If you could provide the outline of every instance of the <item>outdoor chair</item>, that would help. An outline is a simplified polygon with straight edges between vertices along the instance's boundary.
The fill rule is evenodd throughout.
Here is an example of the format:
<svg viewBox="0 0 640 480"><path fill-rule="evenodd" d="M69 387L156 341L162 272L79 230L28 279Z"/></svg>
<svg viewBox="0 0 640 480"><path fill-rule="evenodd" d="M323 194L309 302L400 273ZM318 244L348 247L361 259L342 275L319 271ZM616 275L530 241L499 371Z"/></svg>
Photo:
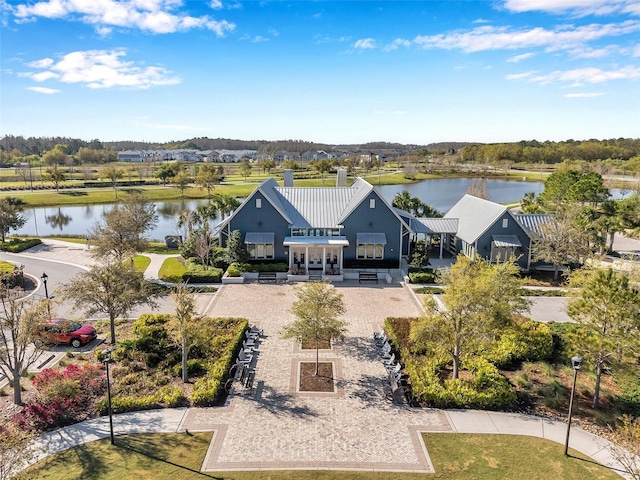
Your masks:
<svg viewBox="0 0 640 480"><path fill-rule="evenodd" d="M246 339L243 342L242 348L244 352L248 354L252 354L255 350L255 344L249 344Z"/></svg>
<svg viewBox="0 0 640 480"><path fill-rule="evenodd" d="M388 340L385 333L381 337L375 338L374 339L375 346L382 347Z"/></svg>
<svg viewBox="0 0 640 480"><path fill-rule="evenodd" d="M384 357L382 360L382 362L388 370L390 368L395 368L395 363L396 365L395 358L396 360L395 354L392 354L390 357L385 359Z"/></svg>
<svg viewBox="0 0 640 480"><path fill-rule="evenodd" d="M248 354L243 351L240 351L238 358L238 363L243 364L250 364L253 358L253 354Z"/></svg>

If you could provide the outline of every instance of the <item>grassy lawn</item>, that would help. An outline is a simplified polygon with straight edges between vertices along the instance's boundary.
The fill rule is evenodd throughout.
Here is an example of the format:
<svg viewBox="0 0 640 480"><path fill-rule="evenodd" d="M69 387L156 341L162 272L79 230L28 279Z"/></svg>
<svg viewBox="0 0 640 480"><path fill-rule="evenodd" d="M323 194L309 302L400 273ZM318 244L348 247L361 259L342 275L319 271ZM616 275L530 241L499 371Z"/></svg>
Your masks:
<svg viewBox="0 0 640 480"><path fill-rule="evenodd" d="M187 271L184 265L179 259L175 257L171 257L166 259L163 263L159 271L158 277L161 280L169 282L178 282L182 281L182 275Z"/></svg>
<svg viewBox="0 0 640 480"><path fill-rule="evenodd" d="M144 252L147 253L152 253L164 255L178 255L179 251L176 249L167 248L165 242L149 242L148 246Z"/></svg>
<svg viewBox="0 0 640 480"><path fill-rule="evenodd" d="M134 270L139 273L144 273L151 262L151 260L149 257L141 255L136 255L133 257L134 265Z"/></svg>
<svg viewBox="0 0 640 480"><path fill-rule="evenodd" d="M107 439L86 444L49 457L25 472L22 479L33 478L47 480L102 479L106 480L135 479L172 480L177 478L184 480L212 478L242 480L282 479L317 480L413 480L422 479L469 480L526 478L532 480L562 479L567 480L599 480L620 479L618 475L583 458L563 457L563 445L539 438L501 435L427 434L423 436L436 471L435 475L383 472L301 471L267 471L208 473L199 473L211 438L211 433L129 435L116 437L116 447L111 447Z"/></svg>
<svg viewBox="0 0 640 480"><path fill-rule="evenodd" d="M591 459L571 450L569 458L563 455L564 446L548 440L532 437L504 435L448 434L423 434L423 439L437 473L432 477L439 480L488 480L525 478L529 480L559 479L568 480L621 479L619 475L594 463Z"/></svg>

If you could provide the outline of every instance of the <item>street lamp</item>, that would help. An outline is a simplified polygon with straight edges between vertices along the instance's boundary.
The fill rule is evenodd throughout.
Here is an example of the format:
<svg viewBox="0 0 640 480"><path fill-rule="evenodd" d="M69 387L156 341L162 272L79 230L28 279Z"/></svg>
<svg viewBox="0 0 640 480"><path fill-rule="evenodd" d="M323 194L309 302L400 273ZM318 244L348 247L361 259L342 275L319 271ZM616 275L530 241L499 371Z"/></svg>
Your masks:
<svg viewBox="0 0 640 480"><path fill-rule="evenodd" d="M573 405L577 376L578 372L581 368L582 358L578 356L575 356L571 358L572 367L574 370L573 386L572 387L570 399L568 420L566 436L564 454L566 456L568 456L568 452L570 431L572 416Z"/></svg>
<svg viewBox="0 0 640 480"><path fill-rule="evenodd" d="M48 301L49 298L47 286L47 284L48 276L44 271L41 277L41 278L43 282L45 291L45 296Z"/></svg>
<svg viewBox="0 0 640 480"><path fill-rule="evenodd" d="M113 425L112 410L111 397L110 384L109 365L112 361L111 355L112 351L109 349L107 349L102 352L103 358L103 363L105 364L107 381L107 396L109 421L110 433L110 441L111 445L115 445Z"/></svg>

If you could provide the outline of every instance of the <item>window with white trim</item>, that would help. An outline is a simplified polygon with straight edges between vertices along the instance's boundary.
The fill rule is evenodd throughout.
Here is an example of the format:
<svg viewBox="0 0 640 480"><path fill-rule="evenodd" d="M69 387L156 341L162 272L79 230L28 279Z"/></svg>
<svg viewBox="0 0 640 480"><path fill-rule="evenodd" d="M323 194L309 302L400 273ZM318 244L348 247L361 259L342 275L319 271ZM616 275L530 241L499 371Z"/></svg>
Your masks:
<svg viewBox="0 0 640 480"><path fill-rule="evenodd" d="M506 218L502 220L502 228L508 228L508 219Z"/></svg>
<svg viewBox="0 0 640 480"><path fill-rule="evenodd" d="M266 244L248 244L247 247L248 254L250 259L274 259L274 246L271 242Z"/></svg>
<svg viewBox="0 0 640 480"><path fill-rule="evenodd" d="M261 208L261 200L260 198L256 198L256 208Z"/></svg>
<svg viewBox="0 0 640 480"><path fill-rule="evenodd" d="M366 244L358 243L357 246L357 259L384 259L384 245L380 244Z"/></svg>
<svg viewBox="0 0 640 480"><path fill-rule="evenodd" d="M373 209L375 208L375 199L370 199L369 204L370 208Z"/></svg>

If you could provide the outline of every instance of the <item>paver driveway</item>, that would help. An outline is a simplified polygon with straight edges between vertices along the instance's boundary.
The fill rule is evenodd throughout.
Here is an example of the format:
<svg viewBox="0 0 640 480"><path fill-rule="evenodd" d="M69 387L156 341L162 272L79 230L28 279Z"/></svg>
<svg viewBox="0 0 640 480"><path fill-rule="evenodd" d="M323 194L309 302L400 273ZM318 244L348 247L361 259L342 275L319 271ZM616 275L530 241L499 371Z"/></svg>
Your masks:
<svg viewBox="0 0 640 480"><path fill-rule="evenodd" d="M432 410L413 410L392 405L384 397L385 370L378 358L372 339L373 332L380 329L386 316L415 316L419 312L409 293L400 286L338 286L338 291L343 294L349 328L346 341L330 350L321 350L321 361L333 361L337 383L336 393L301 393L297 391L298 364L302 360L314 361L315 351L301 350L294 341L280 339L279 328L295 319L288 310L295 297L292 285L247 285L223 286L206 313L211 316L243 316L263 329L265 336L259 344L256 366L256 393L252 396L233 395L227 407L211 409L190 409L182 426L193 431L214 429L216 433L206 459L204 469L214 471L229 470L306 468L417 471L433 471L419 437L419 431L451 431L445 413Z"/></svg>

